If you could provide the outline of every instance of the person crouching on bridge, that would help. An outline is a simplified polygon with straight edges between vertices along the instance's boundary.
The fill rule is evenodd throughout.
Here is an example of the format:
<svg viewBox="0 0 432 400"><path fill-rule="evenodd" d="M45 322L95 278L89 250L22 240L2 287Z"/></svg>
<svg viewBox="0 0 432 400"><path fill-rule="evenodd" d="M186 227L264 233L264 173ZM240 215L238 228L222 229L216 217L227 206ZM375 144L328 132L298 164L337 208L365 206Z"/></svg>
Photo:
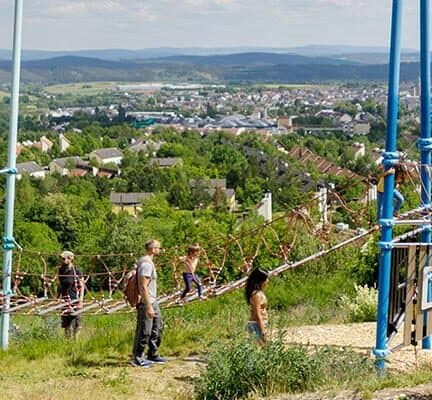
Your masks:
<svg viewBox="0 0 432 400"><path fill-rule="evenodd" d="M256 267L250 274L247 279L245 290L245 293L247 302L251 307L250 317L248 322L247 329L250 335L254 337L260 345L267 343L268 339L268 324L267 303L267 299L264 293L264 289L268 279L268 272Z"/></svg>
<svg viewBox="0 0 432 400"><path fill-rule="evenodd" d="M383 210L384 186L384 180L387 175L395 174L394 189L393 194L394 212L395 216L398 216L400 208L401 208L404 202L404 198L398 189L400 185L404 184L408 177L408 170L405 164L397 164L394 168L390 168L383 173L379 178L377 186L377 217L378 221L382 216Z"/></svg>
<svg viewBox="0 0 432 400"><path fill-rule="evenodd" d="M84 288L84 283L82 271L73 264L74 254L69 251L63 251L61 254L61 264L58 270L58 277L59 281L58 292L58 297L65 301L66 305L62 313L61 320L61 326L64 328L66 337L69 338L76 339L82 326L81 314L74 314L83 307Z"/></svg>
<svg viewBox="0 0 432 400"><path fill-rule="evenodd" d="M140 295L140 301L137 305L137 322L133 350L133 358L131 364L137 367L148 367L153 363L163 364L167 361L159 355L159 349L162 339L163 323L160 310L157 299L157 276L156 269L153 258L160 254L161 248L160 242L152 239L145 243L145 248L146 254L137 261L137 278ZM147 346L147 360L142 357L145 346Z"/></svg>

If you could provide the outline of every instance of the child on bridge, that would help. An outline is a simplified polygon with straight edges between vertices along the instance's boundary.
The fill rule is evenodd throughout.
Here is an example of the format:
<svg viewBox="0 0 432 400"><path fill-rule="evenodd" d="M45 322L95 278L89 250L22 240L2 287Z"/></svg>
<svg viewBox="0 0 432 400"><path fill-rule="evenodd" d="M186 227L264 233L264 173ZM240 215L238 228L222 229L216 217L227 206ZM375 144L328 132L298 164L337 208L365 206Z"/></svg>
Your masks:
<svg viewBox="0 0 432 400"><path fill-rule="evenodd" d="M182 293L180 298L183 302L185 297L191 290L192 282L197 286L198 294L199 299L203 299L207 298L202 294L202 284L199 278L196 273L196 270L198 265L201 247L196 243L189 246L187 250L187 255L179 257L178 264L184 265L184 270L182 274L185 285L185 288Z"/></svg>

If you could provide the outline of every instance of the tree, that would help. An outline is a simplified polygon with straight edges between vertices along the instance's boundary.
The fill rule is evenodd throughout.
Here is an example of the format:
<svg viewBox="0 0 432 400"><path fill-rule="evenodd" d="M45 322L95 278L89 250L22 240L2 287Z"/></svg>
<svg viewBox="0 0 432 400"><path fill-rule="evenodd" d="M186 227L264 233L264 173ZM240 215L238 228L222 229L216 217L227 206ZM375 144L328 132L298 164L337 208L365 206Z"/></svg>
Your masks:
<svg viewBox="0 0 432 400"><path fill-rule="evenodd" d="M336 111L349 114L353 117L357 114L358 110L355 104L350 103L346 102L340 102L334 107L335 111Z"/></svg>

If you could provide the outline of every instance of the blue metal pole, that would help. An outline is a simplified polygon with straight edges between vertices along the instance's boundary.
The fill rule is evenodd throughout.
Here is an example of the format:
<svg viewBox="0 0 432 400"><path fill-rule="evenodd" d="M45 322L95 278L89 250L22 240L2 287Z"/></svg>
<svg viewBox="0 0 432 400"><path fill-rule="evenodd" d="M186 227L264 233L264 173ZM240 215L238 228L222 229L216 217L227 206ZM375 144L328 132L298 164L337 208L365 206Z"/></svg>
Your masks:
<svg viewBox="0 0 432 400"><path fill-rule="evenodd" d="M421 70L421 138L419 141L419 147L421 155L421 179L423 183L421 193L422 206L426 208L430 208L431 183L429 174L427 169L431 162L431 150L432 146L431 133L431 105L430 96L431 74L430 37L430 0L420 0L420 40ZM427 243L431 243L431 225L426 226L421 235L421 242ZM425 349L431 349L431 337L425 337L422 341L422 347ZM426 326L427 320L427 314L425 311L424 316L424 323ZM426 264L427 266L429 261L427 258ZM421 264L420 268L425 267Z"/></svg>
<svg viewBox="0 0 432 400"><path fill-rule="evenodd" d="M374 349L374 354L376 358L376 365L379 371L383 372L385 365L385 359L388 355L387 336L389 296L391 265L391 258L392 248L391 243L393 235L393 204L394 174L390 174L385 177L384 187L383 210L380 221L381 227L381 241L379 242L380 252L380 262L378 282L379 287L377 325L376 346ZM398 162L398 155L396 151L397 129L397 122L399 102L399 90L400 68L402 12L402 0L393 0L391 30L388 91L387 114L386 147L383 157L384 170L388 170Z"/></svg>
<svg viewBox="0 0 432 400"><path fill-rule="evenodd" d="M16 172L16 151L18 122L19 100L19 88L20 78L21 56L22 20L23 6L23 0L15 0L15 15L14 26L13 49L13 67L11 102L8 143L8 166L6 188L5 221L4 230L3 245L4 251L3 264L2 288L5 299L1 315L1 349L6 350L9 344L9 328L10 318L9 314L11 290L12 254L15 244L13 236L14 207Z"/></svg>

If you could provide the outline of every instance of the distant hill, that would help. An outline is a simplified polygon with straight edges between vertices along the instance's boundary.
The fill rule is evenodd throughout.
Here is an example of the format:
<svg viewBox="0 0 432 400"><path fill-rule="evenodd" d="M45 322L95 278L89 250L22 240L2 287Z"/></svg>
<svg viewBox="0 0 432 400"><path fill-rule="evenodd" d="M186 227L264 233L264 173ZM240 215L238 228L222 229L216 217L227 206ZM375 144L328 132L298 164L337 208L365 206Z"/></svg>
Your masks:
<svg viewBox="0 0 432 400"><path fill-rule="evenodd" d="M61 83L95 81L140 81L241 82L300 83L317 83L331 81L359 81L366 80L383 81L387 79L387 64L366 65L355 62L327 57L309 57L290 54L258 53L242 53L238 54L203 56L175 56L145 60L130 60L116 61L85 57L66 56L40 60L24 61L22 65L22 82L27 83L52 84ZM403 63L401 74L403 80L418 80L418 63ZM0 83L10 83L11 61L0 61Z"/></svg>
<svg viewBox="0 0 432 400"><path fill-rule="evenodd" d="M358 46L336 45L307 45L305 46L293 47L288 50L293 53L301 55L310 56L332 56L340 54L370 53L374 54L381 53L388 53L389 51L388 47L368 46ZM402 49L402 53L411 53L416 51L412 49Z"/></svg>
<svg viewBox="0 0 432 400"><path fill-rule="evenodd" d="M240 65L244 66L263 65L276 65L280 64L291 65L314 64L328 64L333 65L350 64L357 63L352 61L335 58L325 57L308 57L296 54L287 54L256 52L250 52L246 53L242 53L222 55L199 56L195 55L181 55L155 59L156 62L184 63L199 65Z"/></svg>
<svg viewBox="0 0 432 400"><path fill-rule="evenodd" d="M201 48L192 47L188 48L174 48L168 47L137 49L138 50L126 49L104 49L61 51L33 50L23 50L22 55L22 59L26 61L45 59L67 56L85 57L116 61L125 60L150 59L165 57L184 55L193 56L204 56L221 55L245 53L272 53L295 54L308 57L323 57L340 58L340 56L346 57L349 55L363 54L363 60L368 58L364 56L369 54L372 61L374 56L380 55L387 63L388 55L388 49L384 47L350 46L324 45L310 45L306 46L283 48L255 47L237 47ZM11 50L0 49L0 60L10 60L12 55ZM402 60L407 55L417 54L417 50L405 49L402 52Z"/></svg>

